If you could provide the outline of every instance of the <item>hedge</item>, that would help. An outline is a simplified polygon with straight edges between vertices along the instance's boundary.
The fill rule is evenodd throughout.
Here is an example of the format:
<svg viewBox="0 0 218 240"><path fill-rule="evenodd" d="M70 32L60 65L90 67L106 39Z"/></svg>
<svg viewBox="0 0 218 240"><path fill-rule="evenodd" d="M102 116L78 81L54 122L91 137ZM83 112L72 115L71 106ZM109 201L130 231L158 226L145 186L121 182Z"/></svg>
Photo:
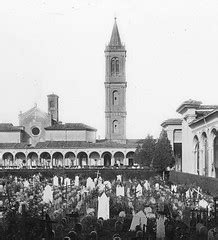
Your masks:
<svg viewBox="0 0 218 240"><path fill-rule="evenodd" d="M193 174L181 172L171 171L169 174L169 181L176 184L180 184L195 185L201 187L204 192L207 192L213 196L218 196L218 179L209 177L201 176Z"/></svg>
<svg viewBox="0 0 218 240"><path fill-rule="evenodd" d="M148 179L153 176L157 175L157 172L148 170L146 169L130 169L122 168L124 169L118 168L119 169L107 168L91 168L93 169L86 168L88 169L82 168L84 169L5 169L1 169L0 172L0 178L7 177L5 176L11 175L26 178L38 173L41 173L43 177L51 177L55 175L60 176L67 176L70 178L75 178L76 175L80 176L81 178L85 178L90 177L95 178L97 175L98 170L99 172L101 177L105 180L109 180L111 181L115 179L117 175L122 175L124 180L128 179L132 179L135 178L143 180L144 179Z"/></svg>

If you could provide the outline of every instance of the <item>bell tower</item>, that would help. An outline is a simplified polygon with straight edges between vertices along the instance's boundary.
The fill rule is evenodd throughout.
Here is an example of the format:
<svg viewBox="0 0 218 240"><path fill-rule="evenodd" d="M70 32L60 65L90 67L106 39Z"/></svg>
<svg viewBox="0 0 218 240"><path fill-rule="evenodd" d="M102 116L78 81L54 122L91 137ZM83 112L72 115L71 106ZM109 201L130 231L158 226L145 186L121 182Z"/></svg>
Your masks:
<svg viewBox="0 0 218 240"><path fill-rule="evenodd" d="M105 136L107 140L114 141L122 143L126 143L126 93L127 81L126 83L125 69L126 53L125 46L121 42L117 24L116 17L114 24L110 41L105 50L106 65L105 90L106 95L105 112L105 124L106 122Z"/></svg>
<svg viewBox="0 0 218 240"><path fill-rule="evenodd" d="M47 95L48 101L48 112L51 116L52 126L54 123L58 123L59 119L59 114L58 99L59 97L55 94L49 94L51 95Z"/></svg>

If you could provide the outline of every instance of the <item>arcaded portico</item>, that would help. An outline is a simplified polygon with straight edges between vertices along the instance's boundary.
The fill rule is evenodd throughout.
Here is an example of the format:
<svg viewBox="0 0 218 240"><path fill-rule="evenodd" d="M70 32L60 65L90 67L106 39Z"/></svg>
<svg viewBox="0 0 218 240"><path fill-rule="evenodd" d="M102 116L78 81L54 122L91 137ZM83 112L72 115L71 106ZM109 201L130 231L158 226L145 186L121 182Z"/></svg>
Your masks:
<svg viewBox="0 0 218 240"><path fill-rule="evenodd" d="M122 149L114 149L109 149L49 149L48 151L43 149L36 149L32 150L22 149L17 150L13 149L9 149L1 150L0 167L5 168L52 168L61 167L68 168L77 167L100 166L110 167L115 165L120 166L132 166L133 162L134 148Z"/></svg>

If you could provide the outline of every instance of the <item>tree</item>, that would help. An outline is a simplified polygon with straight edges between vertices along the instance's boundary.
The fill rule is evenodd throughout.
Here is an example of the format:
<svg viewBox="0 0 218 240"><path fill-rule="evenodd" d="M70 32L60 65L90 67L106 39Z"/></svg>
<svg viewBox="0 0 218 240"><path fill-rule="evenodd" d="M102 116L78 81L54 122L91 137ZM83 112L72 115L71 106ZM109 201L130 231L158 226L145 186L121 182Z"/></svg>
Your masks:
<svg viewBox="0 0 218 240"><path fill-rule="evenodd" d="M147 136L144 140L142 145L138 145L138 146L135 152L134 157L134 162L139 164L141 166L145 166L150 167L150 165L154 155L155 145L156 140L151 135L147 135Z"/></svg>
<svg viewBox="0 0 218 240"><path fill-rule="evenodd" d="M175 164L175 160L173 154L172 147L169 140L168 139L166 131L163 130L160 135L155 147L154 156L152 163L152 167L157 170L160 171L164 171L167 167L171 167Z"/></svg>

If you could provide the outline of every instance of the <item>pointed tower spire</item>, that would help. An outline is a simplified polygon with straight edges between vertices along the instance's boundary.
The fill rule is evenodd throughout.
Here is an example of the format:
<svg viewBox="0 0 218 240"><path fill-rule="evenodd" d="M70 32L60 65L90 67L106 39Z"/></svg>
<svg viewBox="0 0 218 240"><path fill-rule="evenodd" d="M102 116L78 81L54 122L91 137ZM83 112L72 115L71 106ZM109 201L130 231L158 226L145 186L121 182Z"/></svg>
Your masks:
<svg viewBox="0 0 218 240"><path fill-rule="evenodd" d="M114 21L115 19L114 24L111 36L110 42L108 46L112 46L110 47L117 46L115 47L119 46L121 47L122 45L119 33L117 24L116 20L116 16L114 19Z"/></svg>

